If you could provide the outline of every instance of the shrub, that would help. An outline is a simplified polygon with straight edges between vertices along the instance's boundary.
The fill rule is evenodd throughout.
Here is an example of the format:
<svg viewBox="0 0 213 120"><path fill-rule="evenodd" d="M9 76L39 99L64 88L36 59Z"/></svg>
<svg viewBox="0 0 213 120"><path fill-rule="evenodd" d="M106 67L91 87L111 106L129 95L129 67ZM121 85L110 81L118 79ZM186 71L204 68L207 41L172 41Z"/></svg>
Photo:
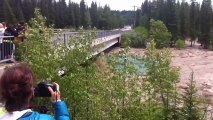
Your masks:
<svg viewBox="0 0 213 120"><path fill-rule="evenodd" d="M180 49L185 47L185 42L183 40L179 39L176 41L176 48Z"/></svg>
<svg viewBox="0 0 213 120"><path fill-rule="evenodd" d="M130 46L130 39L129 35L130 37L129 33L125 33L127 34L123 34L121 37L121 47L127 48L126 47Z"/></svg>
<svg viewBox="0 0 213 120"><path fill-rule="evenodd" d="M123 35L122 34L122 39L121 46L124 47L128 46L136 48L145 48L146 46L146 38L140 33L134 31Z"/></svg>
<svg viewBox="0 0 213 120"><path fill-rule="evenodd" d="M163 22L159 20L156 21L152 19L150 21L151 25L150 32L150 38L154 40L156 44L156 47L159 48L169 47L170 44L170 40L172 36L170 32L168 32L168 30L164 23Z"/></svg>
<svg viewBox="0 0 213 120"><path fill-rule="evenodd" d="M144 27L138 26L140 27L136 27L134 30L135 32L141 34L144 38L148 38L148 30Z"/></svg>

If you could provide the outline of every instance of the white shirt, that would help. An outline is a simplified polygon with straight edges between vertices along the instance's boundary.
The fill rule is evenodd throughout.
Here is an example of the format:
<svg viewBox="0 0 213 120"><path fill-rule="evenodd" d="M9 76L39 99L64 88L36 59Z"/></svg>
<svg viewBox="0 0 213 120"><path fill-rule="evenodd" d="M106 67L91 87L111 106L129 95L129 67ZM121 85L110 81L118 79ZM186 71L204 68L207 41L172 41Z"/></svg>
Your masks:
<svg viewBox="0 0 213 120"><path fill-rule="evenodd" d="M2 116L0 116L0 120L16 120L26 113L28 112L32 112L32 110L31 109L28 109L20 111L15 111L11 113L7 113Z"/></svg>
<svg viewBox="0 0 213 120"><path fill-rule="evenodd" d="M3 39L1 36L4 36L5 29L4 28L0 28L0 42L1 44Z"/></svg>

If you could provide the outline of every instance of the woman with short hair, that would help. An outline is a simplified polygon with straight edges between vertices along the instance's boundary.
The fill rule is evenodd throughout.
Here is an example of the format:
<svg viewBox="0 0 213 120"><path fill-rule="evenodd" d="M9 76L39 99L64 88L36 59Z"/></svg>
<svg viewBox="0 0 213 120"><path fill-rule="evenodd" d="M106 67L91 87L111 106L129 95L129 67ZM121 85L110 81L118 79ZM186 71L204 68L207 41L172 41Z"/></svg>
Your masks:
<svg viewBox="0 0 213 120"><path fill-rule="evenodd" d="M20 65L15 65L6 69L5 70L0 80L0 95L5 105L5 110L6 108L7 113L1 117L0 116L0 120L50 120L54 120L54 119L51 115L45 114L41 114L30 109L29 110L30 104L30 102L34 94L34 89L33 85L34 81L34 76L32 71L27 65L23 64L18 64ZM58 89L54 92L51 87L48 87L49 90L51 94L51 96L53 100L53 105L56 114L55 117L58 120L69 120L70 118L68 110L66 105L64 101L61 101L60 97L59 86L57 83L54 83Z"/></svg>

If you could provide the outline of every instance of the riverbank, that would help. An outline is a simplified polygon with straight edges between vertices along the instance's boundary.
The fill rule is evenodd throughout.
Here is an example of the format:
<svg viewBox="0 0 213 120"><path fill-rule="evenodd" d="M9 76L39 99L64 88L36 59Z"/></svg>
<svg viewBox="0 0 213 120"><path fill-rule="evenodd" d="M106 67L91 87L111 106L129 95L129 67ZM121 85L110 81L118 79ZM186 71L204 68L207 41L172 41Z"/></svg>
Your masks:
<svg viewBox="0 0 213 120"><path fill-rule="evenodd" d="M194 75L194 81L196 82L197 90L198 88L198 93L203 96L209 100L209 102L213 101L212 99L213 95L213 51L206 50L202 49L199 48L199 45L195 45L194 47L187 47L181 50L170 48L170 49L172 53L172 63L171 65L175 67L179 67L180 69L180 81L177 86L180 90L182 89L186 89L187 87L186 83L189 82L190 77L191 79L191 74L193 71ZM130 55L144 56L145 49L141 49L131 48L129 52ZM116 48L111 52L117 52L121 50L120 48Z"/></svg>

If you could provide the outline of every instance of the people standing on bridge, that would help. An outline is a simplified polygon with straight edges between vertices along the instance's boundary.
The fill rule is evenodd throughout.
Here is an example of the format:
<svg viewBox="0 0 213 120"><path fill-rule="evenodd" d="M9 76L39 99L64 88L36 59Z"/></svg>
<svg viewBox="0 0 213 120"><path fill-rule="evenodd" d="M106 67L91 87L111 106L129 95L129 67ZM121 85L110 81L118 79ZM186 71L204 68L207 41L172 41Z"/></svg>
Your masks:
<svg viewBox="0 0 213 120"><path fill-rule="evenodd" d="M3 55L4 59L10 58L12 54L13 48L13 43L14 37L17 37L18 36L18 32L16 30L13 26L12 24L9 24L5 30L4 35L6 38L3 39L3 44L4 50L2 51L4 51Z"/></svg>
<svg viewBox="0 0 213 120"><path fill-rule="evenodd" d="M5 30L3 24L0 23L0 60L2 60L3 56L2 57L3 53L2 55L3 47L2 43Z"/></svg>
<svg viewBox="0 0 213 120"><path fill-rule="evenodd" d="M26 23L23 21L22 21L19 23L18 24L16 28L18 33L18 37L14 40L16 40L16 44L20 44L19 43L24 41L27 28Z"/></svg>
<svg viewBox="0 0 213 120"><path fill-rule="evenodd" d="M34 76L32 71L28 66L23 64L19 64L8 68L5 70L0 80L0 96L2 97L3 101L5 104L5 108L8 112L2 116L0 116L0 120L54 120L53 116L46 114L41 114L30 109L30 102L34 94L34 89L33 85L34 81ZM50 91L53 102L53 106L55 110L55 116L56 120L70 120L70 118L68 110L66 105L65 102L60 99L60 95L59 86L57 83L53 83L56 85L56 91L55 91L50 87L48 87L49 91Z"/></svg>

